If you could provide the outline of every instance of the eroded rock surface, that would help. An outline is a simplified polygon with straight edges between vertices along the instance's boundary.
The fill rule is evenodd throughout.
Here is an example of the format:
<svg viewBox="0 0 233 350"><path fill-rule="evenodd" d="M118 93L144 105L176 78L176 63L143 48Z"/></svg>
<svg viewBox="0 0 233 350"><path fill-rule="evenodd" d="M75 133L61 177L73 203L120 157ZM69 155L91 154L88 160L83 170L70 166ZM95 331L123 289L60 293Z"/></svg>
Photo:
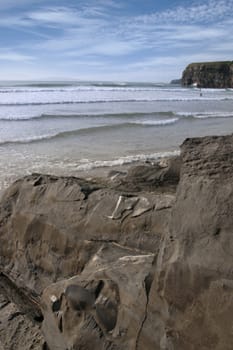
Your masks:
<svg viewBox="0 0 233 350"><path fill-rule="evenodd" d="M10 281L4 276L0 274L0 349L3 350L38 350L42 349L44 342L45 344L44 338L41 332L41 322L43 317L40 308L32 306L32 302L19 289L15 290L14 286L12 286Z"/></svg>
<svg viewBox="0 0 233 350"><path fill-rule="evenodd" d="M233 342L232 323L233 301L233 271L232 267L233 247L233 135L225 137L209 137L186 140L181 148L182 165L181 170L181 178L177 191L177 197L173 207L170 225L170 232L161 246L156 268L156 276L152 284L148 307L150 313L142 332L140 345L143 350L143 343L146 349L153 349L202 350L212 349L217 350L231 350Z"/></svg>
<svg viewBox="0 0 233 350"><path fill-rule="evenodd" d="M150 285L146 282L153 270L154 255L122 247L116 244L104 244L88 263L80 275L56 283L45 289L42 299L43 305L43 311L45 318L43 326L44 332L49 348L65 350L72 347L90 349L136 349L138 340L145 316Z"/></svg>
<svg viewBox="0 0 233 350"><path fill-rule="evenodd" d="M38 303L45 317L43 329L51 350L59 345L61 349L71 349L73 345L79 348L120 348L133 349L136 343L135 332L140 333L145 312L152 265L158 252L161 240L168 229L170 215L175 196L175 188L179 179L179 161L177 157L177 163L171 160L159 165L146 164L124 173L118 172L105 179L98 179L91 181L75 178L59 178L54 176L34 174L16 182L5 192L0 205L0 232L1 236L0 255L0 266L4 276L8 276L12 289L22 292L25 298L10 298L30 320L34 324L39 327L38 321L43 322L36 313ZM67 302L70 309L76 302L70 295L75 294L80 288L84 288L81 294L85 296L89 289L94 290L88 303L88 313L86 302L81 300L77 310L67 311ZM52 295L52 301L56 297L51 310L51 297L47 300L44 295ZM44 289L49 292L44 292L42 302L40 298ZM31 307L22 308L23 302ZM137 298L139 302L135 313ZM130 324L134 314L135 321ZM55 291L61 291L57 297Z"/></svg>
<svg viewBox="0 0 233 350"><path fill-rule="evenodd" d="M0 303L0 348L13 349L3 341L4 328L14 329L13 320L23 316L21 331L17 332L14 341L25 334L28 328L43 349L58 349L171 350L231 350L233 342L232 322L233 304L233 271L232 267L233 247L233 135L228 136L187 139L181 147L181 156L175 160L153 165L145 164L134 168L127 172L114 172L106 179L89 181L75 178L64 178L35 174L18 181L6 191L0 206L0 228L1 284L4 288ZM8 316L9 324L4 315L12 314L7 308L16 310L17 317ZM33 349L33 344L28 340L29 348Z"/></svg>
<svg viewBox="0 0 233 350"><path fill-rule="evenodd" d="M134 183L140 191L131 191L127 186L130 180L130 175L116 181L109 180L104 183L87 181L76 178L59 178L54 176L34 174L16 182L5 192L0 207L0 227L1 231L0 264L6 273L19 284L24 283L28 287L36 290L39 295L45 286L61 277L70 277L80 273L90 259L98 250L104 242L115 242L125 246L151 252L158 252L161 237L167 231L171 208L174 201L174 183L179 181L177 176L173 184L173 192L165 193L160 192L158 183L156 193L145 191L134 179ZM161 172L165 173L164 168L157 166L147 166L144 170L144 174ZM144 189L147 184L144 180ZM147 183L151 187L149 179Z"/></svg>

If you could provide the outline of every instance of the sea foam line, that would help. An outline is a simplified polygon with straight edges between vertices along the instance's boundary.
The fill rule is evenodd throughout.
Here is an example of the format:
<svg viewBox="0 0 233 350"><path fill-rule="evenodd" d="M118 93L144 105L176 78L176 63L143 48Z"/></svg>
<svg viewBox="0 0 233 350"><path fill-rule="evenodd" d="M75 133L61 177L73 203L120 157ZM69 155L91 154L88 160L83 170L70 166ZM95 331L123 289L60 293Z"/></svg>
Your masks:
<svg viewBox="0 0 233 350"><path fill-rule="evenodd" d="M91 170L97 168L109 167L125 165L141 161L145 162L146 161L160 160L161 158L172 157L180 155L180 151L178 150L173 150L175 151L170 151L158 152L150 154L140 154L129 156L121 157L117 159L111 160L101 160L93 161L85 160L82 162L86 164L84 164L78 165L76 169L79 171L86 171Z"/></svg>
<svg viewBox="0 0 233 350"><path fill-rule="evenodd" d="M74 112L70 113L58 114L53 114L45 113L30 115L7 115L9 116L4 115L0 116L0 120L7 121L24 121L42 119L48 119L75 118L99 118L97 117L104 118L117 118L121 119L135 117L139 118L142 117L175 117L176 114L170 111L166 112L161 111L163 112L144 112L146 113L138 112L130 112L122 113L124 112L116 113L109 113L105 112L96 114L97 113L89 114L75 114Z"/></svg>
<svg viewBox="0 0 233 350"><path fill-rule="evenodd" d="M116 99L107 99L85 100L77 100L49 101L27 102L6 102L0 103L0 106L29 106L52 105L59 105L82 104L95 104L99 103L103 104L110 103L115 103L122 102L120 103L141 102L171 102L194 101L224 101L233 100L233 96L231 97L204 97L196 98L198 97L189 98L191 97L183 98L159 98L155 99L151 98L145 98L123 99L122 98Z"/></svg>
<svg viewBox="0 0 233 350"><path fill-rule="evenodd" d="M229 118L233 117L233 112L222 112L218 111L220 112L177 112L176 114L181 117L186 118L207 119L208 118Z"/></svg>
<svg viewBox="0 0 233 350"><path fill-rule="evenodd" d="M43 119L45 120L50 119L81 118L106 118L106 120L109 118L116 118L120 120L128 119L132 118L132 121L128 120L128 124L138 124L151 126L172 124L177 122L180 119L192 119L223 118L233 118L233 112L173 112L169 111L165 112L163 111L161 112L148 112L144 113L138 112L131 112L121 113L123 112L113 114L105 112L101 113L85 114L66 113L62 114L48 114L46 113L30 115L0 115L0 121L12 122L24 122ZM161 117L165 119L155 119ZM135 120L135 118L143 118L141 119Z"/></svg>
<svg viewBox="0 0 233 350"><path fill-rule="evenodd" d="M156 120L148 120L142 121L144 120L138 121L136 121L135 124L149 126L163 126L176 123L178 120L179 122L179 118L170 118L172 119Z"/></svg>
<svg viewBox="0 0 233 350"><path fill-rule="evenodd" d="M17 93L15 94L25 93L32 94L30 93L52 92L56 93L65 92L84 92L88 91L93 92L114 92L112 91L121 92L123 91L128 92L148 92L146 91L154 92L161 91L161 90L162 89L157 87L155 88L129 87L102 87L100 88L96 86L88 87L66 87L58 89L44 88L39 88L25 89L21 88L15 89L1 89L0 87L0 94L8 94ZM162 91L169 92L183 92L183 90L179 89L163 89Z"/></svg>

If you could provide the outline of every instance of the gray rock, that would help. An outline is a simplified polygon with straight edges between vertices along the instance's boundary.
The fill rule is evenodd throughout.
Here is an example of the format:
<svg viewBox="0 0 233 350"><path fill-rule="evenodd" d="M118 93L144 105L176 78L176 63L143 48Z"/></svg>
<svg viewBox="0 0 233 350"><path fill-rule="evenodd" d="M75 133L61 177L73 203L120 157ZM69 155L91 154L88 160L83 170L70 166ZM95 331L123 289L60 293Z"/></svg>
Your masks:
<svg viewBox="0 0 233 350"><path fill-rule="evenodd" d="M210 137L185 140L181 148L182 165L180 182L178 186L176 202L173 207L170 225L170 232L161 245L156 268L156 276L152 284L148 305L148 316L143 328L139 342L139 348L153 349L202 350L206 349L227 350L232 349L233 339L231 317L233 310L233 272L232 267L233 245L233 219L232 215L233 205L233 135L224 137Z"/></svg>
<svg viewBox="0 0 233 350"><path fill-rule="evenodd" d="M158 203L165 200L166 196L160 195L156 197L154 193L141 191L133 193L112 188L112 184L94 181L90 182L76 178L62 178L46 175L35 174L26 177L14 183L5 193L0 204L0 223L1 227L0 266L18 285L23 282L26 286L35 290L39 294L48 285L59 278L70 277L81 272L89 260L98 250L103 242L114 242L134 248L149 252L158 250L161 235L167 230L171 209L171 205L165 205L161 211L156 210ZM175 197L172 193L170 204Z"/></svg>
<svg viewBox="0 0 233 350"><path fill-rule="evenodd" d="M147 303L147 291L145 287L145 281L152 269L155 256L152 254L144 254L125 248L113 243L111 244L104 244L88 263L83 271L80 275L56 283L46 288L43 294L42 299L43 310L44 316L43 329L49 348L63 350L72 348L79 348L81 344L85 344L85 349L124 349L130 350L136 348L146 311ZM72 303L85 299L85 304L93 305L93 298L94 294L96 298L95 303L95 307L85 308L70 307L70 298ZM55 298L59 299L64 298L61 304L59 311L54 312L51 307L51 299Z"/></svg>
<svg viewBox="0 0 233 350"><path fill-rule="evenodd" d="M35 174L18 181L6 191L0 204L0 267L2 271L0 285L5 291L0 299L0 346L10 350L9 340L14 331L14 349L33 348L31 340L34 336L38 346L43 344L41 325L46 344L43 349L57 349L172 350L231 350L233 342L232 322L233 304L233 272L232 267L233 245L233 135L228 136L187 139L181 147L181 157L154 165L141 165L112 179L87 181L75 178L64 178ZM16 319L22 327L18 331Z"/></svg>

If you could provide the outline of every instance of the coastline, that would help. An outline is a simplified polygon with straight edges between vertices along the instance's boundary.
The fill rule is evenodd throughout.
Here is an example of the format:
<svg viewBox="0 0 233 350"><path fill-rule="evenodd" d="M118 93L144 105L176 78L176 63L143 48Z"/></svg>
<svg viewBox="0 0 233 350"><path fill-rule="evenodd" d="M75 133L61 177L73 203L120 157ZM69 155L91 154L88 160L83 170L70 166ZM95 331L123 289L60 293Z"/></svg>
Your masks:
<svg viewBox="0 0 233 350"><path fill-rule="evenodd" d="M137 84L115 85L77 82L71 82L65 85L61 83L41 86L41 82L27 83L18 86L12 85L5 86L4 82L0 87L1 100L0 109L0 148L1 154L0 187L5 188L18 178L31 173L45 173L63 176L94 176L95 172L99 176L109 170L102 167L108 166L110 171L119 168L126 163L136 164L135 161L154 161L159 155L177 150L186 137L197 137L209 134L224 134L232 129L232 91L227 91L223 89L204 89L201 98L198 89L186 88L169 84Z"/></svg>
<svg viewBox="0 0 233 350"><path fill-rule="evenodd" d="M5 178L1 188L0 189L0 197L9 186L14 182L23 177L31 174L40 172L45 174L57 176L61 176L68 177L66 176L85 178L83 179L89 179L102 178L106 180L110 175L112 173L116 172L123 173L127 173L128 170L134 167L142 165L151 165L156 164L162 162L166 162L170 158L178 156L180 152L179 150L173 150L175 151L155 152L150 156L142 155L140 156L138 155L126 157L122 157L116 160L100 161L95 161L87 163L82 164L77 166L77 170L73 169L75 170L64 169L63 173L60 171L46 171L46 170L42 172L38 170L25 173L21 172L21 174L17 175L13 175L9 178ZM145 158L145 160L142 159Z"/></svg>

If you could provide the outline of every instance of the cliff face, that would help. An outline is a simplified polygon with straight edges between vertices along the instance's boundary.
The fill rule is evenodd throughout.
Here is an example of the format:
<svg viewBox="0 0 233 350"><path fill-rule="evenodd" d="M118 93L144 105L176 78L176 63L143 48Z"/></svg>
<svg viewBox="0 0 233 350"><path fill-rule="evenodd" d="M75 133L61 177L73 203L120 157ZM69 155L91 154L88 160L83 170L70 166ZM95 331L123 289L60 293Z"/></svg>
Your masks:
<svg viewBox="0 0 233 350"><path fill-rule="evenodd" d="M182 75L182 84L185 86L190 86L193 84L197 84L198 87L209 88L233 88L233 61L227 61L225 62L211 62L197 63L193 63L187 66Z"/></svg>
<svg viewBox="0 0 233 350"><path fill-rule="evenodd" d="M233 304L233 272L232 267L233 245L233 135L224 137L207 137L186 140L181 147L181 156L166 164L141 166L134 168L127 173L114 173L108 180L92 182L73 178L59 178L51 176L33 175L18 181L7 190L0 204L0 254L1 258L0 293L0 348L9 348L10 334L17 334L15 344L24 344L20 349L39 349L43 340L43 349L158 350L231 350L233 342L232 324ZM25 345L28 329L38 343ZM21 331L13 331L19 323ZM9 315L10 304L15 307Z"/></svg>
<svg viewBox="0 0 233 350"><path fill-rule="evenodd" d="M158 312L157 319L157 328L154 332L154 341L157 345L156 349L195 350L211 349L216 350L231 350L233 338L231 330L230 314L233 310L233 272L231 266L233 247L233 219L231 214L233 207L233 135L228 137L210 137L191 139L186 140L181 147L182 164L181 169L181 177L177 191L176 200L172 209L170 224L170 232L160 250L156 268L156 275L151 288L151 295L148 305L150 312ZM164 347L160 347L162 338L164 342Z"/></svg>

